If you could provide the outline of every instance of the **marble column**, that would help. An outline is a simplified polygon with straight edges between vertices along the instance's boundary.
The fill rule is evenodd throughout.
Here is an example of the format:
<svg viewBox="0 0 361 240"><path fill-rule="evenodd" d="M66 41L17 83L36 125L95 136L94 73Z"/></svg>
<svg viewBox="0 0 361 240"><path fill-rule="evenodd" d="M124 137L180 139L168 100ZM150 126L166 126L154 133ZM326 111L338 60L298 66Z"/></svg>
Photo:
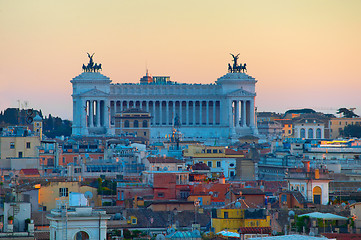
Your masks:
<svg viewBox="0 0 361 240"><path fill-rule="evenodd" d="M166 101L166 120L165 118L166 122L166 125L169 125L169 101Z"/></svg>
<svg viewBox="0 0 361 240"><path fill-rule="evenodd" d="M189 125L189 101L186 101L186 125Z"/></svg>
<svg viewBox="0 0 361 240"><path fill-rule="evenodd" d="M183 121L182 120L182 101L179 101L179 121L181 126L182 124Z"/></svg>
<svg viewBox="0 0 361 240"><path fill-rule="evenodd" d="M207 99L206 104L206 126L209 126L209 102Z"/></svg>
<svg viewBox="0 0 361 240"><path fill-rule="evenodd" d="M216 101L213 101L213 125L216 125Z"/></svg>
<svg viewBox="0 0 361 240"><path fill-rule="evenodd" d="M96 114L97 118L96 116L97 122L96 120L96 124L99 128L101 126L100 123L100 100L97 100L96 103ZM115 106L116 108L116 105Z"/></svg>
<svg viewBox="0 0 361 240"><path fill-rule="evenodd" d="M107 131L111 131L109 130L110 124L110 112L109 103L106 99L104 102L104 126L108 129ZM111 132L107 132L109 133Z"/></svg>
<svg viewBox="0 0 361 240"><path fill-rule="evenodd" d="M153 119L153 126L157 125L156 124L156 120L155 105L155 101L153 101L153 115L152 113L153 117L152 115Z"/></svg>
<svg viewBox="0 0 361 240"><path fill-rule="evenodd" d="M237 121L238 117L238 105L239 105L237 100L235 101L234 102L234 127L237 127L237 123L238 119Z"/></svg>
<svg viewBox="0 0 361 240"><path fill-rule="evenodd" d="M91 100L89 100L89 126L87 127L93 127L93 112L94 112L93 108L94 104L93 106L93 101Z"/></svg>
<svg viewBox="0 0 361 240"><path fill-rule="evenodd" d="M231 99L229 99L228 102L228 109L229 123L229 127L232 128L233 128L233 114L232 103L233 103Z"/></svg>
<svg viewBox="0 0 361 240"><path fill-rule="evenodd" d="M241 116L242 122L242 127L246 127L246 101L245 100L241 101L242 103L242 118Z"/></svg>
<svg viewBox="0 0 361 240"><path fill-rule="evenodd" d="M192 124L195 125L196 125L196 118L195 120L196 116L195 111L196 113L195 104L197 102L193 101L193 120Z"/></svg>
<svg viewBox="0 0 361 240"><path fill-rule="evenodd" d="M253 127L255 126L255 112L254 99L250 101L250 126Z"/></svg>
<svg viewBox="0 0 361 240"><path fill-rule="evenodd" d="M162 109L163 101L159 101L159 125L162 126L163 122Z"/></svg>
<svg viewBox="0 0 361 240"><path fill-rule="evenodd" d="M176 112L175 109L176 101L173 101L173 110L171 124L174 125L174 120Z"/></svg>
<svg viewBox="0 0 361 240"><path fill-rule="evenodd" d="M82 129L86 129L87 125L87 101L82 99L79 101L81 101L81 105L82 109L81 110L82 112L80 114L80 124ZM84 113L85 110L85 115Z"/></svg>
<svg viewBox="0 0 361 240"><path fill-rule="evenodd" d="M200 109L199 116L199 123L202 127L202 104L203 106L202 101L199 101L199 111Z"/></svg>

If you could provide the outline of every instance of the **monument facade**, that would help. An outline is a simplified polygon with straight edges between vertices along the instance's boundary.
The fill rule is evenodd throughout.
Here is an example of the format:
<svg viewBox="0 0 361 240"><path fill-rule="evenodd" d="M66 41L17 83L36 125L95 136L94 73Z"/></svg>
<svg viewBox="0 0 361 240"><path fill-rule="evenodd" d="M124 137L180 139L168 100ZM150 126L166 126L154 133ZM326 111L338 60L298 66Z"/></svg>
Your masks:
<svg viewBox="0 0 361 240"><path fill-rule="evenodd" d="M99 64L93 62L93 55L88 55L90 60L87 66L83 65L84 72L71 80L73 88L73 119L72 134L84 136L97 135L115 135L117 131L115 123L115 116L121 112L133 108L137 108L150 113L151 117L150 123L151 127L150 140L163 139L171 132L176 120L184 139L192 139L199 140L212 138L219 139L228 139L246 135L257 135L257 127L255 117L255 98L256 94L255 87L257 80L246 73L246 64L237 64L238 56L233 55L233 67L228 63L228 73L221 77L211 84L187 84L170 81L170 77L152 77L147 74L137 83L114 83L107 77L100 73Z"/></svg>

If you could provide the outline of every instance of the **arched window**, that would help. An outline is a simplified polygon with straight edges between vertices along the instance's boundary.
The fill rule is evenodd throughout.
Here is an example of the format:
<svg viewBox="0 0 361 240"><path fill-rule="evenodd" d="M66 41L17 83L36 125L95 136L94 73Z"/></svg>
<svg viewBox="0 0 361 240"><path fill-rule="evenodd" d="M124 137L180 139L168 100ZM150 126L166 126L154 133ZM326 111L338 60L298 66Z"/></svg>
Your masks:
<svg viewBox="0 0 361 240"><path fill-rule="evenodd" d="M148 127L148 121L146 120L143 121L143 126L144 128Z"/></svg>
<svg viewBox="0 0 361 240"><path fill-rule="evenodd" d="M78 231L80 232L77 232L74 239L77 240L86 240L90 239L89 234L83 231Z"/></svg>
<svg viewBox="0 0 361 240"><path fill-rule="evenodd" d="M313 129L311 128L309 128L308 131L308 139L313 139L314 137Z"/></svg>
<svg viewBox="0 0 361 240"><path fill-rule="evenodd" d="M138 128L139 127L139 123L138 120L134 120L134 123L133 124L134 128Z"/></svg>
<svg viewBox="0 0 361 240"><path fill-rule="evenodd" d="M300 130L300 138L305 138L306 137L305 134L305 130L306 129L302 128Z"/></svg>
<svg viewBox="0 0 361 240"><path fill-rule="evenodd" d="M124 124L124 128L129 128L129 121L127 120L125 120Z"/></svg>
<svg viewBox="0 0 361 240"><path fill-rule="evenodd" d="M317 128L316 133L316 138L318 139L322 138L322 136L321 129L319 128Z"/></svg>

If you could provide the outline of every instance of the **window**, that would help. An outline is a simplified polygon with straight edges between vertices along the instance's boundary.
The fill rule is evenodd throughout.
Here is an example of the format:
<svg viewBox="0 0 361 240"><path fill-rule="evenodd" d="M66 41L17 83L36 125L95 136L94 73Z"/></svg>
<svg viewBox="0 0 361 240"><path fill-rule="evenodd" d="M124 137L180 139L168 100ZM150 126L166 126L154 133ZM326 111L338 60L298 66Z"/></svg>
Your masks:
<svg viewBox="0 0 361 240"><path fill-rule="evenodd" d="M221 162L219 161L217 161L216 165L217 163L217 167L221 167Z"/></svg>
<svg viewBox="0 0 361 240"><path fill-rule="evenodd" d="M129 121L127 119L124 123L124 128L129 128Z"/></svg>
<svg viewBox="0 0 361 240"><path fill-rule="evenodd" d="M139 123L138 120L134 120L133 124L134 128L138 128L139 127Z"/></svg>
<svg viewBox="0 0 361 240"><path fill-rule="evenodd" d="M287 195L283 194L282 196L281 194L281 201L282 203L286 203L287 201Z"/></svg>
<svg viewBox="0 0 361 240"><path fill-rule="evenodd" d="M54 159L52 158L48 158L47 161L47 166L50 166L48 167L53 166L54 166Z"/></svg>
<svg viewBox="0 0 361 240"><path fill-rule="evenodd" d="M137 224L137 218L132 218L132 224Z"/></svg>
<svg viewBox="0 0 361 240"><path fill-rule="evenodd" d="M26 142L26 148L29 149L31 148L31 143L30 142Z"/></svg>
<svg viewBox="0 0 361 240"><path fill-rule="evenodd" d="M230 177L236 176L235 175L234 171L230 171Z"/></svg>
<svg viewBox="0 0 361 240"><path fill-rule="evenodd" d="M215 149L214 148L213 153L217 153L217 149Z"/></svg>
<svg viewBox="0 0 361 240"><path fill-rule="evenodd" d="M143 135L146 136L147 136L147 133L145 131Z"/></svg>
<svg viewBox="0 0 361 240"><path fill-rule="evenodd" d="M305 129L303 128L301 128L300 133L300 138L305 138L306 137L305 133Z"/></svg>
<svg viewBox="0 0 361 240"><path fill-rule="evenodd" d="M68 197L68 188L59 188L59 197Z"/></svg>
<svg viewBox="0 0 361 240"><path fill-rule="evenodd" d="M228 212L224 212L224 219L228 219Z"/></svg>
<svg viewBox="0 0 361 240"><path fill-rule="evenodd" d="M313 129L311 128L309 129L308 130L308 137L309 139L313 139L314 138Z"/></svg>
<svg viewBox="0 0 361 240"><path fill-rule="evenodd" d="M212 167L212 162L210 161L207 162L208 167Z"/></svg>
<svg viewBox="0 0 361 240"><path fill-rule="evenodd" d="M10 142L10 149L14 149L15 147L15 143L14 142Z"/></svg>
<svg viewBox="0 0 361 240"><path fill-rule="evenodd" d="M211 149L207 149L207 153L211 153Z"/></svg>
<svg viewBox="0 0 361 240"><path fill-rule="evenodd" d="M321 133L321 129L319 128L317 128L316 133L316 138L319 139L321 138L322 134Z"/></svg>
<svg viewBox="0 0 361 240"><path fill-rule="evenodd" d="M144 128L148 127L148 123L147 120L144 120L143 123L143 128Z"/></svg>
<svg viewBox="0 0 361 240"><path fill-rule="evenodd" d="M18 152L18 158L22 158L23 156L23 152Z"/></svg>
<svg viewBox="0 0 361 240"><path fill-rule="evenodd" d="M158 195L158 197L164 197L164 193L162 192L160 192L156 195Z"/></svg>

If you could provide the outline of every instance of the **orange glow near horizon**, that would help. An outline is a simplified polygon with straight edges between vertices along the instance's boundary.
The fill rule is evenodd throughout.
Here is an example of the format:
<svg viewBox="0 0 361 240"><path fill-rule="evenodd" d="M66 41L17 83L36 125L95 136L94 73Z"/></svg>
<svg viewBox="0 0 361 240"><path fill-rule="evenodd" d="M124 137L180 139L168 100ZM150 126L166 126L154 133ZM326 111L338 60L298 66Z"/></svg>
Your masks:
<svg viewBox="0 0 361 240"><path fill-rule="evenodd" d="M0 100L0 111L10 107L18 107L17 100L29 101L29 106L68 119L72 119L71 88L70 80L81 73L81 65L88 62L86 52L95 52L94 61L103 64L103 74L111 78L113 83L138 82L148 67L151 74L171 76L171 80L186 83L212 83L227 72L227 64L232 61L229 53L240 53L240 62L247 62L248 74L258 79L256 105L259 111L269 111L282 112L292 108L313 108L319 111L334 113L341 107L356 107L356 113L361 115L361 69L360 65L361 61L361 1L355 0L343 1L339 0L271 1L266 0L246 1L233 0L224 2L213 0L189 1L144 0L126 1L111 0L103 2L91 0L85 1L19 1L1 0L0 9L0 34L1 38L0 77L1 81Z"/></svg>

